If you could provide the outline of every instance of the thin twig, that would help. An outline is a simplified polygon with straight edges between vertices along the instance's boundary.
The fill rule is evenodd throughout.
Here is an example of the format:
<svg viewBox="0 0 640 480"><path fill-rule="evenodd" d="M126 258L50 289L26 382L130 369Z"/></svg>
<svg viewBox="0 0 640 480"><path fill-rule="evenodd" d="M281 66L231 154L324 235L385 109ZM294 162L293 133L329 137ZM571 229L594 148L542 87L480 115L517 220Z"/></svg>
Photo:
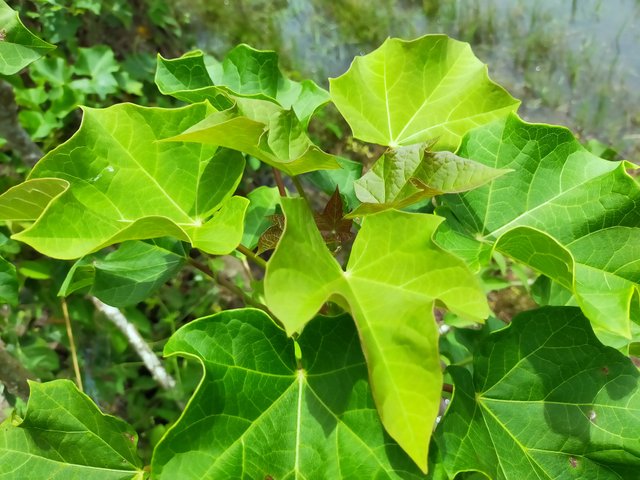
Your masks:
<svg viewBox="0 0 640 480"><path fill-rule="evenodd" d="M176 385L175 381L169 374L162 365L159 359L151 349L143 338L133 324L131 324L118 308L113 307L106 304L94 297L89 297L96 308L124 334L130 344L142 360L145 366L150 372L152 376L161 387L167 390L173 389Z"/></svg>
<svg viewBox="0 0 640 480"><path fill-rule="evenodd" d="M74 372L76 380L76 383L80 391L83 391L83 385L80 371L79 366L77 353L75 345L74 337L67 305L65 298L63 297L61 301L62 310L69 342L70 350Z"/></svg>
<svg viewBox="0 0 640 480"><path fill-rule="evenodd" d="M227 277L220 273L214 273L207 265L190 258L189 263L196 268L217 282L221 286L242 299L246 305L249 305L262 310L270 314L268 308L264 305L256 301L240 287L236 285Z"/></svg>
<svg viewBox="0 0 640 480"><path fill-rule="evenodd" d="M239 252L243 254L250 260L261 268L266 269L267 265L267 261L255 254L253 251L241 244L235 249Z"/></svg>
<svg viewBox="0 0 640 480"><path fill-rule="evenodd" d="M282 176L280 171L274 167L273 168L275 182L278 188L279 193L281 197L286 197L287 195L285 187L283 181Z"/></svg>

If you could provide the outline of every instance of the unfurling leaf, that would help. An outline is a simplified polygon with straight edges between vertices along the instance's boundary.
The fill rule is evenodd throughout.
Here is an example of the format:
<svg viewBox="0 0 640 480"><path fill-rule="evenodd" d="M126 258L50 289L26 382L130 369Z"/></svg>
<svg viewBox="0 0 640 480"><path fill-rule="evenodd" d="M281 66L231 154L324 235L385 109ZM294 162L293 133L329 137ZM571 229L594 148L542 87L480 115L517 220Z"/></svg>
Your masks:
<svg viewBox="0 0 640 480"><path fill-rule="evenodd" d="M429 144L420 144L389 150L377 160L372 169L354 183L356 195L362 204L352 212L350 216L364 215L393 208L400 209L411 205L423 199L446 193L456 193L476 188L510 171L506 169L495 169L448 152L432 152Z"/></svg>

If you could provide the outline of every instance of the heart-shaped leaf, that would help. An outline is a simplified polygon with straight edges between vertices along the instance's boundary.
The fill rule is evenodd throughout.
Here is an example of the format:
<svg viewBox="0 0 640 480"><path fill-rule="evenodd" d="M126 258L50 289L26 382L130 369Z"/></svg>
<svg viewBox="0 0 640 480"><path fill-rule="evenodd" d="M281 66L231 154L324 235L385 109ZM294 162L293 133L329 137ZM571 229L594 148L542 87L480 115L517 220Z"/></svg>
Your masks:
<svg viewBox="0 0 640 480"><path fill-rule="evenodd" d="M509 327L493 334L481 345L474 358L473 375L460 367L449 367L455 386L453 400L435 435L439 454L451 479L460 472L477 471L494 480L549 479L635 479L640 468L640 405L639 372L629 359L612 348L604 347L591 332L588 322L576 307L547 307L517 316Z"/></svg>
<svg viewBox="0 0 640 480"><path fill-rule="evenodd" d="M310 323L298 339L299 355L294 344L261 310L244 309L225 312L191 322L174 334L165 347L165 354L186 356L197 360L203 365L204 377L181 417L171 428L155 449L151 467L155 478L194 480L225 478L263 479L268 478L423 478L407 456L384 432L371 396L365 363L353 323L347 315L330 318L320 317Z"/></svg>
<svg viewBox="0 0 640 480"><path fill-rule="evenodd" d="M71 139L45 156L32 171L28 181L0 196L0 213L9 212L9 216L0 216L1 221L18 218L35 222L13 237L54 258L77 258L109 245L127 240L172 236L210 253L221 254L231 252L240 242L247 199L231 197L243 173L244 159L237 153L198 145L157 141L178 133L206 117L212 109L204 103L178 109L147 108L123 104L100 110L86 108L81 128ZM26 203L32 191L40 192L35 205L27 206L21 214L15 215L16 197ZM47 197L54 198L45 206Z"/></svg>
<svg viewBox="0 0 640 480"><path fill-rule="evenodd" d="M487 67L474 56L469 45L449 38L445 35L428 35L412 41L388 39L378 49L367 55L355 59L347 73L330 81L331 99L350 125L354 136L364 141L396 148L435 140L436 149L455 151L463 135L470 129L503 117L517 109L519 102L487 77Z"/></svg>
<svg viewBox="0 0 640 480"><path fill-rule="evenodd" d="M44 384L30 382L31 393L25 417L23 421L8 419L0 425L0 479L45 478L63 478L71 480L89 479L94 480L141 480L146 476L136 451L137 435L133 429L123 421L101 413L94 403L68 380L57 380Z"/></svg>
<svg viewBox="0 0 640 480"><path fill-rule="evenodd" d="M462 256L479 254L494 245L498 250L530 265L572 291L586 315L592 320L597 336L608 344L620 347L639 337L633 316L633 297L640 279L637 246L640 236L640 187L625 171L626 163L606 161L587 152L567 129L546 125L526 124L514 115L506 120L470 132L463 141L459 153L493 168L511 168L513 172L477 189L457 195L443 196L454 233L447 231L435 237L441 246ZM603 291L603 283L610 287Z"/></svg>
<svg viewBox="0 0 640 480"><path fill-rule="evenodd" d="M438 337L432 309L437 298L453 311L465 317L482 321L488 313L486 300L477 281L457 258L439 249L430 238L442 219L431 215L386 211L366 218L354 243L346 271L333 258L313 221L312 214L301 199L282 199L282 203L286 218L285 232L268 266L265 281L265 295L268 307L284 324L289 334L301 330L328 299L338 301L351 311L358 328L369 369L374 398L385 428L421 468L426 469L428 444L440 401L442 379L437 345Z"/></svg>
<svg viewBox="0 0 640 480"><path fill-rule="evenodd" d="M56 47L42 40L29 31L23 24L20 19L18 13L13 10L4 0L0 0L0 75L13 75L54 48Z"/></svg>

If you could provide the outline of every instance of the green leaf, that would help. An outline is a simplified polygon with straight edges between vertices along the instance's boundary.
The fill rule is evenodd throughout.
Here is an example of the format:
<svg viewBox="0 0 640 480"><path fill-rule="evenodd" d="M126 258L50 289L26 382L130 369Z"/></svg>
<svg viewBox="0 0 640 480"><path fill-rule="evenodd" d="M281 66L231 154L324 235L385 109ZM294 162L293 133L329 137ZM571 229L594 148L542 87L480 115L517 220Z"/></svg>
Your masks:
<svg viewBox="0 0 640 480"><path fill-rule="evenodd" d="M453 401L434 435L447 472L452 479L458 472L477 471L494 480L553 479L634 479L640 467L640 407L639 372L629 359L613 349L601 345L591 332L588 322L578 309L570 307L549 307L518 315L508 328L492 334L481 346L474 360L473 375L459 367L449 367L455 382Z"/></svg>
<svg viewBox="0 0 640 480"><path fill-rule="evenodd" d="M35 478L63 478L71 480L91 479L118 480L131 479L140 480L146 477L136 452L137 436L130 426L121 420L102 414L92 401L78 390L73 383L67 380L57 380L46 384L30 383L31 393L25 417L21 422L8 419L0 425L0 479Z"/></svg>
<svg viewBox="0 0 640 480"><path fill-rule="evenodd" d="M42 213L52 200L64 193L68 188L70 183L65 180L54 178L28 180L11 188L0 196L0 219L7 221L35 221Z"/></svg>
<svg viewBox="0 0 640 480"><path fill-rule="evenodd" d="M77 75L89 77L88 79L73 80L70 85L86 94L97 94L100 98L104 100L106 96L117 92L119 85L114 73L119 71L120 67L111 48L105 45L98 45L88 48L79 48L77 61L74 66L74 71Z"/></svg>
<svg viewBox="0 0 640 480"><path fill-rule="evenodd" d="M510 171L509 170L492 168L447 152L431 152L429 144L420 144L389 150L379 158L370 170L354 184L356 196L363 203L353 212L351 216L364 215L393 208L400 209L406 207L426 198L445 193L455 193L476 188Z"/></svg>
<svg viewBox="0 0 640 480"><path fill-rule="evenodd" d="M277 187L270 187L262 186L255 189L247 195L250 202L245 218L245 223L242 244L251 250L257 245L261 235L270 227L272 223L270 217L276 213L276 208L280 201L280 196Z"/></svg>
<svg viewBox="0 0 640 480"><path fill-rule="evenodd" d="M319 169L340 168L333 156L324 152L309 139L293 110L286 110L268 101L244 98L236 98L236 104L228 109L215 113L178 135L165 139L169 141L197 142L206 145L217 145L247 153L272 166L281 170L290 175L296 175Z"/></svg>
<svg viewBox="0 0 640 480"><path fill-rule="evenodd" d="M0 305L5 303L14 306L18 305L18 283L16 270L15 266L0 256Z"/></svg>
<svg viewBox="0 0 640 480"><path fill-rule="evenodd" d="M193 480L225 478L243 479L286 478L422 478L419 471L397 445L384 432L371 397L364 360L353 324L348 316L316 318L298 338L300 357L298 361L294 344L261 310L241 309L199 319L183 327L170 339L165 348L165 355L179 355L197 359L203 365L204 377L181 417L156 447L152 463L155 478Z"/></svg>
<svg viewBox="0 0 640 480"><path fill-rule="evenodd" d="M426 469L428 443L440 400L442 379L437 348L437 332L432 310L436 299L445 303L450 310L464 317L482 321L489 313L486 301L478 283L461 261L441 250L430 240L441 219L432 215L388 211L367 217L354 243L346 271L342 269L329 252L303 200L282 198L286 220L285 232L268 266L265 281L265 295L269 308L284 324L289 334L300 331L328 299L343 303L352 313L358 329L369 368L372 390L383 423L390 434L422 469Z"/></svg>
<svg viewBox="0 0 640 480"><path fill-rule="evenodd" d="M196 102L208 99L214 105L228 108L232 103L225 103L219 96L234 97L250 97L274 102L285 110L292 109L302 125L306 127L310 118L316 109L329 101L329 94L310 80L295 82L285 78L278 66L278 57L275 52L257 50L245 44L241 44L232 49L221 63L208 57L209 65L205 65L205 58L201 51L190 52L176 59L165 59L159 55L156 76L156 83L163 94L171 95L188 102Z"/></svg>
<svg viewBox="0 0 640 480"><path fill-rule="evenodd" d="M626 164L602 160L586 151L567 129L546 125L526 124L513 115L505 121L472 131L464 140L458 153L494 168L512 168L513 172L477 189L458 195L446 195L444 199L457 234L436 235L437 242L445 248L457 253L462 243L455 235L466 237L466 242L478 245L494 245L496 249L538 270L572 292L601 340L613 346L622 347L640 335L639 328L632 317L632 298L640 280L639 250L640 234L640 187L625 171Z"/></svg>
<svg viewBox="0 0 640 480"><path fill-rule="evenodd" d="M56 47L42 40L29 31L22 23L17 12L10 8L4 0L0 0L0 75L13 75L48 52Z"/></svg>
<svg viewBox="0 0 640 480"><path fill-rule="evenodd" d="M436 149L455 151L463 135L470 129L503 117L517 109L519 102L487 77L487 67L474 56L469 45L449 38L445 35L427 35L412 41L388 39L374 52L354 60L349 70L341 76L330 80L331 99L352 128L354 136L364 141L396 148L435 140Z"/></svg>
<svg viewBox="0 0 640 480"><path fill-rule="evenodd" d="M205 65L203 53L199 51L193 51L175 59L166 59L158 54L155 76L155 82L160 92L165 95L169 95L188 103L195 103L207 100L216 108L223 109L230 108L234 104L228 97L225 91L214 85Z"/></svg>
<svg viewBox="0 0 640 480"><path fill-rule="evenodd" d="M89 292L106 304L117 307L123 307L136 304L146 299L179 271L186 261L186 255L180 242L166 238L146 241L132 241L123 243L116 251L100 253L84 257L74 264L67 276L58 294L62 296L66 296L77 290L89 287Z"/></svg>
<svg viewBox="0 0 640 480"><path fill-rule="evenodd" d="M246 199L231 196L239 182L244 168L244 159L235 152L179 142L157 142L161 138L174 135L204 118L211 110L205 103L178 109L145 108L123 103L103 110L86 108L81 128L71 139L48 154L33 169L27 182L0 197L0 214L14 205L13 198L26 198L27 193L36 188L43 190L42 199L28 213L39 213L47 193L50 197L67 183L66 190L51 200L31 226L13 237L52 257L67 259L80 257L109 245L127 240L172 236L212 254L230 253L241 240ZM42 184L34 184L38 178L55 180L41 180ZM13 217L0 216L3 221Z"/></svg>

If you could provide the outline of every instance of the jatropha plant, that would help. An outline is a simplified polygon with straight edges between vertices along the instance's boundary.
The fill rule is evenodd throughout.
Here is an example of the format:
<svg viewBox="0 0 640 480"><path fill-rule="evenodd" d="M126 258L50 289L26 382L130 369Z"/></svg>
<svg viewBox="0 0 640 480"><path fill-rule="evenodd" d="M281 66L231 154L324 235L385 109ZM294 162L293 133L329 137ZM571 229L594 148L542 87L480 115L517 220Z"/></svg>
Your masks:
<svg viewBox="0 0 640 480"><path fill-rule="evenodd" d="M33 384L27 408L0 425L0 478L193 479L489 478L494 479L563 478L634 479L640 471L640 413L639 374L631 359L640 342L640 190L627 162L605 161L586 150L565 127L526 123L515 114L520 103L494 82L468 45L441 35L429 35L410 41L390 39L372 53L356 58L347 72L331 80L329 92L310 81L294 82L280 72L276 53L239 45L220 62L196 51L174 59L158 58L155 82L162 93L185 102L181 108L149 108L125 103L102 109L83 108L82 125L71 139L44 155L22 183L0 195L0 219L10 225L15 239L52 258L74 260L59 296L90 292L104 303L118 307L141 302L176 272L175 263L158 261L170 254L186 261L189 248L211 256L246 256L265 277L244 293L254 307L229 310L188 323L167 340L164 355L186 357L202 364L202 378L191 400L155 447L150 465L144 466L137 452L137 434L126 422L105 414L68 379ZM519 314L508 325L493 318L479 274L497 257L530 268L539 307ZM384 152L363 175L360 163L326 153L311 140L306 128L316 111L331 102L359 140L384 147ZM43 49L15 19L0 46L0 59L22 67ZM236 195L248 157L272 168L278 188L262 186L244 196ZM121 275L100 275L95 258L108 262L101 250L110 246L122 269ZM315 211L309 201L318 187L331 197L325 208ZM13 266L3 262L3 293L15 287Z"/></svg>

